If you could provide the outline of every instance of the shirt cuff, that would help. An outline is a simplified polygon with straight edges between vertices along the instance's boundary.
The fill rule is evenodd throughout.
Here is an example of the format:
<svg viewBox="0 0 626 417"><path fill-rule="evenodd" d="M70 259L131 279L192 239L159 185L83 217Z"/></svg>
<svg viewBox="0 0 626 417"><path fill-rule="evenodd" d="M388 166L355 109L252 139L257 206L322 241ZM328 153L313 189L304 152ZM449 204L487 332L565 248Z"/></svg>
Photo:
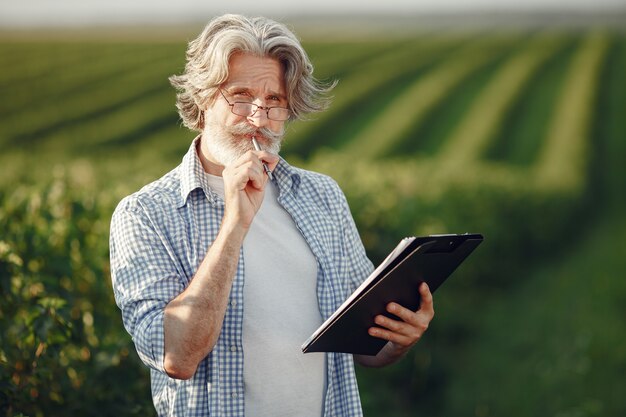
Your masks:
<svg viewBox="0 0 626 417"><path fill-rule="evenodd" d="M149 313L140 323L135 330L135 337L134 342L140 359L149 367L165 374L164 365L164 312L161 308Z"/></svg>

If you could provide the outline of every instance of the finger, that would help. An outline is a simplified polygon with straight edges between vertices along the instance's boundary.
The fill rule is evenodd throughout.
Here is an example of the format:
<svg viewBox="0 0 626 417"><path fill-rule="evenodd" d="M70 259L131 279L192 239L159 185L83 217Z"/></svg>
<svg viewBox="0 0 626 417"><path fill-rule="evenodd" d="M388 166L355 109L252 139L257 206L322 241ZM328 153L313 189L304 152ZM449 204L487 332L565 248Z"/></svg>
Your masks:
<svg viewBox="0 0 626 417"><path fill-rule="evenodd" d="M387 305L387 311L395 315L401 319L408 322L413 322L417 316L414 314L419 313L432 319L434 315L434 303L432 295L427 284L423 282L418 289L420 294L420 307L415 312L393 302Z"/></svg>
<svg viewBox="0 0 626 417"><path fill-rule="evenodd" d="M269 169L273 171L276 166L278 163L280 158L275 154L270 153L265 151L254 151L254 153L263 163L267 164Z"/></svg>
<svg viewBox="0 0 626 417"><path fill-rule="evenodd" d="M434 312L432 298L427 286L420 286L420 292L423 300L421 306L417 311L413 311L393 302L387 305L387 311L399 318L400 321L391 319L383 315L377 316L374 323L387 328L393 331L399 332L409 336L414 337L416 331L420 337L427 329L434 316Z"/></svg>
<svg viewBox="0 0 626 417"><path fill-rule="evenodd" d="M281 158L278 155L267 151L262 150L258 151L254 150L250 151L260 159L269 164L271 163L274 164Z"/></svg>
<svg viewBox="0 0 626 417"><path fill-rule="evenodd" d="M383 327L372 327L367 331L371 336L386 340L407 348L412 346L419 341L427 329L427 325L409 325L408 323L404 322L395 321L388 318L378 319L376 323Z"/></svg>
<svg viewBox="0 0 626 417"><path fill-rule="evenodd" d="M256 189L262 189L265 183L264 172L260 160L253 156L251 160L239 160L233 165L225 168L223 174L226 189L227 188L239 190L244 190L246 187L251 186Z"/></svg>
<svg viewBox="0 0 626 417"><path fill-rule="evenodd" d="M419 338L415 339L401 334L400 333L396 333L386 329L376 327L372 327L367 331L370 335L376 338L395 343L399 345L404 347L408 347L414 344Z"/></svg>
<svg viewBox="0 0 626 417"><path fill-rule="evenodd" d="M432 294L430 291L429 287L425 281L419 287L420 296L421 296L420 308L418 311L423 313L427 315L431 320L434 316L434 302Z"/></svg>
<svg viewBox="0 0 626 417"><path fill-rule="evenodd" d="M240 186L237 188L242 188L256 175L262 173L262 166L260 160L253 155L247 157L245 156L233 163L233 164L224 168L223 176L226 180L228 178Z"/></svg>
<svg viewBox="0 0 626 417"><path fill-rule="evenodd" d="M246 186L251 186L256 189L261 190L264 188L266 183L268 179L262 166L260 161L256 161L250 165L246 168L247 180Z"/></svg>
<svg viewBox="0 0 626 417"><path fill-rule="evenodd" d="M416 335L419 337L426 332L434 315L434 311L430 310L419 310L415 312L400 306L396 304L393 314L397 315L402 321L398 321L395 323L391 324L390 320L385 322L387 327L412 337ZM390 323L392 327L389 327Z"/></svg>
<svg viewBox="0 0 626 417"><path fill-rule="evenodd" d="M408 320L402 321L390 319L390 318L383 315L380 315L375 318L375 322L377 325L394 333L414 339L419 338L426 330L428 326L428 320L420 320L419 315L411 312L412 317Z"/></svg>
<svg viewBox="0 0 626 417"><path fill-rule="evenodd" d="M383 315L377 315L374 320L375 324L384 328L397 332L399 331L403 322L399 321L393 320Z"/></svg>
<svg viewBox="0 0 626 417"><path fill-rule="evenodd" d="M266 165L269 171L273 171L278 163L280 158L276 155L262 150L257 151L255 150L250 150L240 158L237 162L244 164L252 161L256 162L258 161L263 172L267 171L263 165ZM269 173L265 175L269 177ZM255 186L259 184L255 184Z"/></svg>
<svg viewBox="0 0 626 417"><path fill-rule="evenodd" d="M418 324L419 317L417 313L421 310L419 310L416 312L406 308L394 302L387 304L386 310L394 315L404 322L414 325Z"/></svg>

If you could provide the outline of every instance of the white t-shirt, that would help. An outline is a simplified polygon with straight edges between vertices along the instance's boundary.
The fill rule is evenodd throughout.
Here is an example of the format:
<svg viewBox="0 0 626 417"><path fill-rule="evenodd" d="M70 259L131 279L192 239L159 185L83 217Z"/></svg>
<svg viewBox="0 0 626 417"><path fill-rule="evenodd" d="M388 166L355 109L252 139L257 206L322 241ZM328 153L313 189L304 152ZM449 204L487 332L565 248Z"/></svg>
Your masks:
<svg viewBox="0 0 626 417"><path fill-rule="evenodd" d="M268 182L263 203L256 215L243 243L243 252L245 273L244 290L244 314L243 331L245 402L246 416L313 416L318 417L322 416L326 379L325 353L302 353L301 345L322 322L317 296L317 261L290 215L277 203L278 191L274 184ZM223 196L223 178L208 175L210 186Z"/></svg>

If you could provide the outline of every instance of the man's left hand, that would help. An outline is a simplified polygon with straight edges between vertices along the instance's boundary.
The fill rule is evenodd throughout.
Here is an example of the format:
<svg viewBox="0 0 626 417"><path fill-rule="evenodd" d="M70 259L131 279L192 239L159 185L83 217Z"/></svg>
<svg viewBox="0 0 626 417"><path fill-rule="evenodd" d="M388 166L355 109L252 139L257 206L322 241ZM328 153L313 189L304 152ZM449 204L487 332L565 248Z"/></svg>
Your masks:
<svg viewBox="0 0 626 417"><path fill-rule="evenodd" d="M370 327L369 334L374 337L380 338L389 342L379 354L378 356L386 356L382 362L378 360L374 363L367 359L358 361L369 366L379 366L393 362L405 354L412 346L418 342L425 332L434 316L433 298L427 284L425 282L420 285L419 290L421 298L420 308L416 311L410 310L396 303L389 303L386 310L400 319L395 320L383 315L376 316L375 322L379 327Z"/></svg>

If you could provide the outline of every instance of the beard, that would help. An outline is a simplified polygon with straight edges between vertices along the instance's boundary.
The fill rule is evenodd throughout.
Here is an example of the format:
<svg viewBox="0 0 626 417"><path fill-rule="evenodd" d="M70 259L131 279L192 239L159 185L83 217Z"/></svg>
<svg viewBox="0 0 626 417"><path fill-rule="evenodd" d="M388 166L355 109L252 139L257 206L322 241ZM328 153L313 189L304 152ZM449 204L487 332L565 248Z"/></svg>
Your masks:
<svg viewBox="0 0 626 417"><path fill-rule="evenodd" d="M261 145L264 151L278 155L284 134L284 128L279 132L275 132L265 127L257 128L244 122L230 126L225 126L217 122L211 117L206 117L203 137L206 132L205 144L206 149L216 162L224 166L229 166L247 152L255 149L249 136L254 136Z"/></svg>

